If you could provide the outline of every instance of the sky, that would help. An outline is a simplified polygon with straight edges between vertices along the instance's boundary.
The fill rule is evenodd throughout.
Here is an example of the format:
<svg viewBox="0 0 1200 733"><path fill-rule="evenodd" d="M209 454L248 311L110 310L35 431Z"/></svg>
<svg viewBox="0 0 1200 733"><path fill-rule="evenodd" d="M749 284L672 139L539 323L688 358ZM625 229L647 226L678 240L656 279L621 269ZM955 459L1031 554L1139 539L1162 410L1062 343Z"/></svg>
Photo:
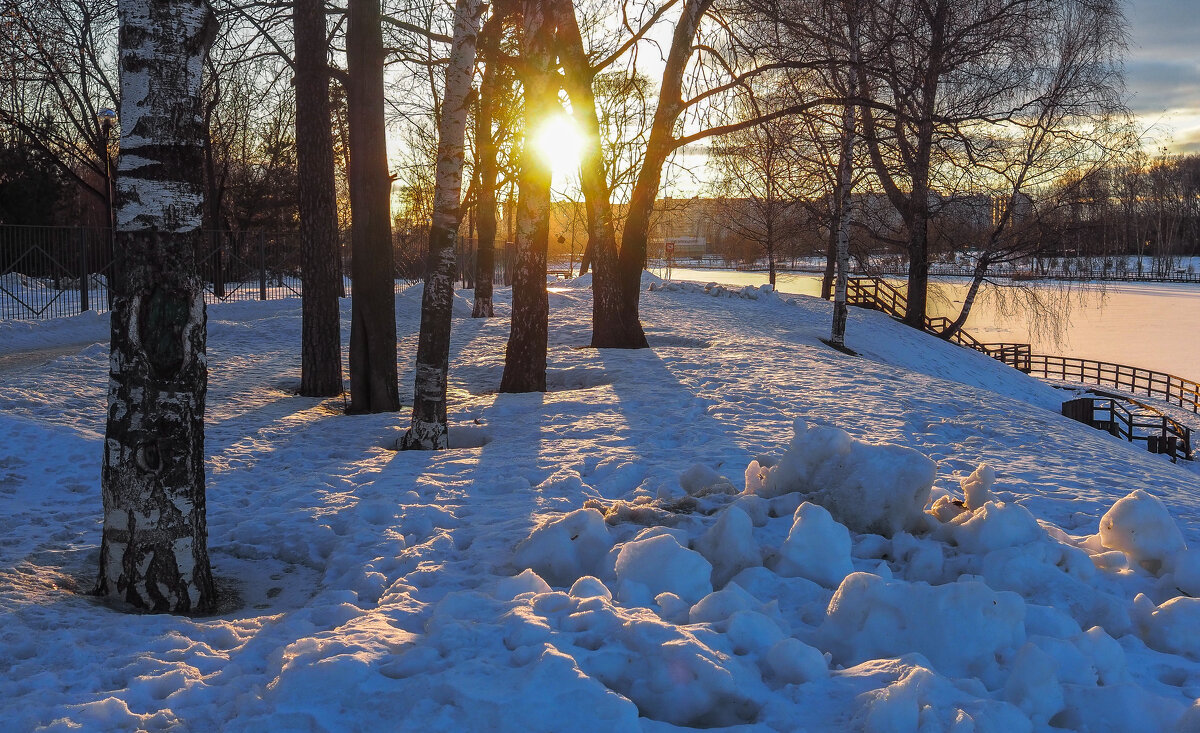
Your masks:
<svg viewBox="0 0 1200 733"><path fill-rule="evenodd" d="M1130 104L1133 110L1147 126L1153 126L1151 133L1160 143L1180 152L1200 153L1200 4L1192 0L1129 0L1126 10L1130 25L1130 47L1126 65L1127 87L1131 95Z"/></svg>

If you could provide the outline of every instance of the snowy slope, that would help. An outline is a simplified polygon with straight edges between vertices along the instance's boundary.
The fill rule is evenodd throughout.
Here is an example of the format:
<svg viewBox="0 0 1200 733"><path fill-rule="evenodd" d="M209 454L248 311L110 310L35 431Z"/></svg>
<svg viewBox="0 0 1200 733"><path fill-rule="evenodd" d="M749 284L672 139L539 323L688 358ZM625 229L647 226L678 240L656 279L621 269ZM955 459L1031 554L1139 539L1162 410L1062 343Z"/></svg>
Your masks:
<svg viewBox="0 0 1200 733"><path fill-rule="evenodd" d="M343 416L340 401L298 398L299 302L240 303L210 307L209 528L215 573L228 599L222 614L203 619L124 615L88 598L99 537L99 467L107 361L103 320L92 317L0 328L0 715L6 729L165 730L657 730L744 725L763 730L901 730L1188 729L1180 717L1200 691L1200 611L1177 588L1200 589L1200 565L1181 543L1200 544L1200 490L1194 474L1058 415L1062 394L985 357L906 329L879 314L852 309L847 340L858 358L825 347L831 306L819 300L690 287L657 289L642 298L651 351L584 350L590 327L590 291L581 281L552 288L549 392L498 396L508 307L495 320L471 320L466 299L455 310L451 381L452 450L438 454L394 452L405 415ZM411 386L420 292L412 287L397 294L402 387ZM849 531L885 505L908 517L890 536ZM1106 541L1095 534L1115 501L1138 489L1163 499L1170 517L1145 496L1114 514ZM995 468L976 475L965 509L948 501L982 462ZM1168 537L1175 522L1182 538L1152 546L1131 536Z"/></svg>

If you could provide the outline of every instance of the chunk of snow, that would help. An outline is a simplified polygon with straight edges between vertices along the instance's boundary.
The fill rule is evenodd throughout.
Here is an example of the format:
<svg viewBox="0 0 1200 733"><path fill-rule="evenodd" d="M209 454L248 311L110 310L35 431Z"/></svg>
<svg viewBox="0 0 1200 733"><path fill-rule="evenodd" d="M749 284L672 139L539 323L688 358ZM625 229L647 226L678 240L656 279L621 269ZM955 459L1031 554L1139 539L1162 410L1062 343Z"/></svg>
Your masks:
<svg viewBox="0 0 1200 733"><path fill-rule="evenodd" d="M501 579L497 584L496 596L501 599L510 600L527 593L532 593L536 594L549 592L553 589L537 573L527 568L519 574L513 577Z"/></svg>
<svg viewBox="0 0 1200 733"><path fill-rule="evenodd" d="M707 496L713 494L734 494L739 493L730 480L704 464L696 464L681 474L679 481L681 488L689 495L697 497Z"/></svg>
<svg viewBox="0 0 1200 733"><path fill-rule="evenodd" d="M754 526L749 516L739 506L731 505L721 512L716 522L694 543L694 547L710 562L713 568L711 581L714 587L722 587L741 570L761 564L761 554L754 536Z"/></svg>
<svg viewBox="0 0 1200 733"><path fill-rule="evenodd" d="M1141 636L1148 647L1171 654L1182 654L1200 660L1200 598L1174 597L1155 607L1144 595L1140 594L1135 599L1135 619Z"/></svg>
<svg viewBox="0 0 1200 733"><path fill-rule="evenodd" d="M1064 708L1063 690L1056 673L1058 665L1055 659L1031 643L1026 643L1016 655L1003 695L1030 717L1035 726L1044 727L1052 717Z"/></svg>
<svg viewBox="0 0 1200 733"><path fill-rule="evenodd" d="M851 540L846 527L836 522L828 510L816 504L805 502L795 510L793 525L780 550L780 556L775 569L781 574L791 577L804 577L830 588L835 588L854 570L851 555Z"/></svg>
<svg viewBox="0 0 1200 733"><path fill-rule="evenodd" d="M593 576L583 576L574 582L569 590L569 594L574 597L581 599L596 597L600 597L608 600L612 599L611 591L597 578Z"/></svg>
<svg viewBox="0 0 1200 733"><path fill-rule="evenodd" d="M671 534L661 534L644 539L631 541L622 545L616 558L615 571L622 600L646 605L649 599L663 592L670 592L693 604L712 591L711 578L712 566L702 555L684 547ZM633 597L626 600L626 593Z"/></svg>
<svg viewBox="0 0 1200 733"><path fill-rule="evenodd" d="M995 481L995 470L987 464L980 464L974 472L959 482L964 494L964 505L966 509L971 510L978 509L991 499L990 490Z"/></svg>
<svg viewBox="0 0 1200 733"><path fill-rule="evenodd" d="M602 560L614 544L601 512L585 507L539 526L515 550L514 561L518 566L532 569L554 586L568 586L582 576L595 574Z"/></svg>
<svg viewBox="0 0 1200 733"><path fill-rule="evenodd" d="M1100 523L1100 541L1105 548L1121 550L1133 561L1152 573L1157 574L1170 569L1170 563L1175 555L1187 547L1177 526L1160 499L1145 491L1139 489L1118 500L1102 517Z"/></svg>
<svg viewBox="0 0 1200 733"><path fill-rule="evenodd" d="M798 639L790 637L776 642L767 653L765 666L771 676L780 684L801 684L822 679L828 676L827 662L823 654L817 649L802 642Z"/></svg>
<svg viewBox="0 0 1200 733"><path fill-rule="evenodd" d="M997 655L1014 651L1025 641L1023 600L1015 592L995 592L981 581L962 581L940 586L884 579L868 573L856 572L846 577L830 602L826 618L817 631L819 646L832 652L835 662L849 665L867 660L916 652L926 657L939 672L954 677L978 677L991 688L1003 682Z"/></svg>
<svg viewBox="0 0 1200 733"><path fill-rule="evenodd" d="M1174 586L1187 595L1194 597L1200 597L1200 550L1192 549L1187 549L1175 554L1173 564L1172 579Z"/></svg>
<svg viewBox="0 0 1200 733"><path fill-rule="evenodd" d="M791 492L799 492L807 499L828 509L834 517L852 531L890 536L899 531L917 531L925 526L924 508L928 502L937 464L912 448L896 445L867 443L853 438L843 430L830 426L811 426L801 419L796 421L794 438L776 466L767 468L761 486L748 478L748 483L755 493L769 498Z"/></svg>
<svg viewBox="0 0 1200 733"><path fill-rule="evenodd" d="M771 647L786 636L774 620L760 612L749 610L734 612L725 625L725 634L730 643L735 654L742 655L748 654L765 655Z"/></svg>
<svg viewBox="0 0 1200 733"><path fill-rule="evenodd" d="M689 623L710 623L724 621L738 611L757 609L762 605L760 601L736 583L729 583L725 588L711 593L703 598L690 609L689 616Z"/></svg>
<svg viewBox="0 0 1200 733"><path fill-rule="evenodd" d="M1028 544L1047 536L1029 510L1019 504L994 501L989 501L976 511L962 514L952 520L952 535L957 545L968 552L981 554L1004 548Z"/></svg>

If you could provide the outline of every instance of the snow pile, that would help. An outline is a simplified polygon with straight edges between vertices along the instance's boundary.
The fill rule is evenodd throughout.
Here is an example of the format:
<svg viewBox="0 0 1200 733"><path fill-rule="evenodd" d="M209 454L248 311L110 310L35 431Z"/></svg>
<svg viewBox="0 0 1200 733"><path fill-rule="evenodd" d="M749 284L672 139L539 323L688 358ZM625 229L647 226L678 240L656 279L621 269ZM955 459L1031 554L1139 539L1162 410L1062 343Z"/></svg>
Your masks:
<svg viewBox="0 0 1200 733"><path fill-rule="evenodd" d="M569 586L582 576L595 574L613 544L602 515L595 509L586 508L571 512L560 518L544 523L516 548L513 560L518 566L531 569L551 583L558 586Z"/></svg>
<svg viewBox="0 0 1200 733"><path fill-rule="evenodd" d="M703 556L682 546L673 535L664 533L633 540L622 545L616 557L615 574L621 601L646 606L651 598L657 599L661 594L671 594L691 604L696 602L712 591L711 576L713 567Z"/></svg>
<svg viewBox="0 0 1200 733"><path fill-rule="evenodd" d="M853 571L851 556L851 540L846 527L834 521L830 513L821 506L804 501L796 510L792 527L780 550L780 558L775 568L780 574L793 577L805 577L826 587L835 588Z"/></svg>
<svg viewBox="0 0 1200 733"><path fill-rule="evenodd" d="M1156 574L1171 569L1175 556L1187 548L1178 528L1159 499L1145 491L1136 490L1115 503L1109 511L1101 518L1099 535L1101 543L1105 548L1124 552L1131 561Z"/></svg>
<svg viewBox="0 0 1200 733"><path fill-rule="evenodd" d="M818 343L828 330L828 302L704 296L667 288L642 302L653 350L583 350L591 315L583 290L556 298L550 331L550 392L534 395L496 394L508 323L502 318L456 320L449 387L452 451L395 453L396 415L341 415L341 401L297 397L282 386L298 381L301 320L297 301L219 305L209 309L211 379L207 430L210 546L216 576L234 600L213 618L130 617L81 595L95 578L107 355L102 347L68 348L75 338L104 330L98 317L0 329L0 351L18 341L39 347L0 364L0 641L0 712L10 729L369 730L413 730L624 731L727 727L750 730L881 731L1194 730L1200 721L1200 610L1200 552L1194 475L1057 414L1061 396L1008 367L905 328L876 313L851 312L849 333L866 345L853 360ZM401 354L417 340L419 289L396 295ZM798 422L794 437L781 435L799 415L820 415L829 425ZM508 292L498 289L497 311L507 312Z"/></svg>
<svg viewBox="0 0 1200 733"><path fill-rule="evenodd" d="M753 521L745 511L735 504L721 511L716 521L694 543L694 548L706 558L713 567L711 579L713 587L723 587L731 579L744 569L760 565L762 561L761 550L755 538Z"/></svg>
<svg viewBox="0 0 1200 733"><path fill-rule="evenodd" d="M901 531L915 531L925 527L925 509L935 477L936 464L925 456L906 446L867 443L851 437L846 431L831 426L809 425L802 419L795 422L795 436L776 465L770 465L755 459L746 470L746 492L767 498L798 491L809 501L825 507L835 518L853 531L890 536Z"/></svg>
<svg viewBox="0 0 1200 733"><path fill-rule="evenodd" d="M702 294L717 298L732 298L745 300L778 299L778 295L770 284L765 284L757 286L747 285L739 288L722 285L712 282L702 286L696 283L685 281L661 281L650 283L648 290L652 292L693 293Z"/></svg>
<svg viewBox="0 0 1200 733"><path fill-rule="evenodd" d="M962 581L940 586L886 579L859 571L846 577L830 601L827 617L816 633L821 647L831 651L835 662L850 665L873 659L917 652L927 659L942 673L955 677L978 678L991 688L999 687L1006 677L1000 659L1015 652L1025 640L1025 604L1019 595L1011 592L996 592L980 581Z"/></svg>

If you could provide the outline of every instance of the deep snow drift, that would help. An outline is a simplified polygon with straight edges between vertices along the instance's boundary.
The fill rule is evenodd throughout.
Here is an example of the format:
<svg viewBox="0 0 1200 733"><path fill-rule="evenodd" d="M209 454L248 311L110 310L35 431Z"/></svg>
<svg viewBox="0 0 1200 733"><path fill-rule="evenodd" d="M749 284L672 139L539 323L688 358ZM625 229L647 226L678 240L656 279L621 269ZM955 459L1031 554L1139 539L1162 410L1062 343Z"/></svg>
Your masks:
<svg viewBox="0 0 1200 733"><path fill-rule="evenodd" d="M450 452L395 453L407 415L343 416L341 401L297 398L300 318L297 300L210 307L209 523L214 569L228 601L222 614L204 619L124 615L88 597L99 540L99 469L107 361L106 321L94 315L38 324L0 324L0 721L13 730L666 730L681 727L841 731L1197 730L1200 720L1200 565L1200 493L1194 473L1058 415L1062 394L992 360L900 326L880 314L852 309L847 341L860 358L825 348L831 306L811 298L784 299L764 290L657 284L642 300L652 350L625 352L587 350L591 295L582 282L552 288L549 392L497 395L507 326L503 291L497 319L471 320L457 307L452 351ZM402 386L410 386L421 289L398 293Z"/></svg>

